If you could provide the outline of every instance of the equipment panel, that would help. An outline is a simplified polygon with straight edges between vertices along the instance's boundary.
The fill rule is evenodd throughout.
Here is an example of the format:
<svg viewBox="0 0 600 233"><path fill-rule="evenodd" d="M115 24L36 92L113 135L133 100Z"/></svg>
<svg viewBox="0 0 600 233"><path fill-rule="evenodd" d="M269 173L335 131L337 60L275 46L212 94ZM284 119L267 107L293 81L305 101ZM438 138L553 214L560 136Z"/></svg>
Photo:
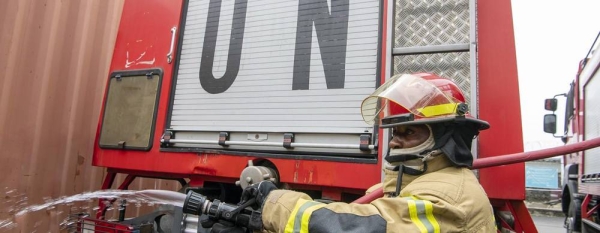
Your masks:
<svg viewBox="0 0 600 233"><path fill-rule="evenodd" d="M368 0L320 0L292 1L270 0L250 1L190 0L187 7L179 60L176 72L176 84L168 127L174 135L173 147L224 148L216 142L226 132L229 143L227 149L249 150L322 152L324 148L331 148L330 153L366 154L358 148L362 134L374 134L374 128L364 123L360 114L361 100L374 91L379 82L380 1ZM293 143L303 143L291 148L282 146L286 135L293 135ZM367 152L371 157L376 151Z"/></svg>

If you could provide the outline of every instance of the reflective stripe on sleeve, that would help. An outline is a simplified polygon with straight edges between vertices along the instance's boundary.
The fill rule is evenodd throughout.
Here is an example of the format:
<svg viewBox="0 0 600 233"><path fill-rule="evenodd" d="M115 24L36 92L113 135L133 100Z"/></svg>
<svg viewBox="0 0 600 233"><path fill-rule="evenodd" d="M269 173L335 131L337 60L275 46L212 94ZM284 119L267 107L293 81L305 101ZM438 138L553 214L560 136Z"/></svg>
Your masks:
<svg viewBox="0 0 600 233"><path fill-rule="evenodd" d="M308 233L308 228L310 217L313 211L314 211L326 205L325 204L317 202L305 200L303 199L299 199L296 204L289 218L284 231L286 233Z"/></svg>
<svg viewBox="0 0 600 233"><path fill-rule="evenodd" d="M419 200L413 197L407 197L403 198L406 199L408 204L410 217L412 221L419 229L421 233L440 233L440 227L438 223L433 214L433 204L429 201L423 200Z"/></svg>

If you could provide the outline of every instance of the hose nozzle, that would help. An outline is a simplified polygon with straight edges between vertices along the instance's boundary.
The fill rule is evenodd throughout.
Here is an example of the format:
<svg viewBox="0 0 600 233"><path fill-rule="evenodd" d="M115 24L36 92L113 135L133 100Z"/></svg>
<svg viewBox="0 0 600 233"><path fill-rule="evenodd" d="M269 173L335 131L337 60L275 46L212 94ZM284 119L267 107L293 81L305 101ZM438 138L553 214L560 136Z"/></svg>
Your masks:
<svg viewBox="0 0 600 233"><path fill-rule="evenodd" d="M207 214L208 210L208 208L211 204L211 202L207 200L206 196L204 196L195 192L191 191L187 194L185 201L184 200L183 211L184 213L198 215Z"/></svg>

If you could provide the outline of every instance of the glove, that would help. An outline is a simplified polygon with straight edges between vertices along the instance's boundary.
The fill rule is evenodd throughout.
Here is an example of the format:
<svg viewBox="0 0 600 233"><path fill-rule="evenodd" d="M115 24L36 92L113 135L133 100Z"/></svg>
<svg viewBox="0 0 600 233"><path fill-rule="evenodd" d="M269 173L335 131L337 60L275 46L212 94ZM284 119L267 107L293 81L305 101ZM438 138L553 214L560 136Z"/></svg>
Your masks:
<svg viewBox="0 0 600 233"><path fill-rule="evenodd" d="M255 210L262 208L263 204L266 199L268 195L272 190L276 190L277 188L273 182L269 181L261 181L261 182L251 185L244 189L242 193L241 200L239 204L240 205L244 203L253 198L255 198L255 203L251 207Z"/></svg>
<svg viewBox="0 0 600 233"><path fill-rule="evenodd" d="M226 221L220 221L214 220L210 218L206 218L208 219L204 219L200 220L200 223L203 228L211 228L210 233L246 233L246 230L243 228L235 225Z"/></svg>

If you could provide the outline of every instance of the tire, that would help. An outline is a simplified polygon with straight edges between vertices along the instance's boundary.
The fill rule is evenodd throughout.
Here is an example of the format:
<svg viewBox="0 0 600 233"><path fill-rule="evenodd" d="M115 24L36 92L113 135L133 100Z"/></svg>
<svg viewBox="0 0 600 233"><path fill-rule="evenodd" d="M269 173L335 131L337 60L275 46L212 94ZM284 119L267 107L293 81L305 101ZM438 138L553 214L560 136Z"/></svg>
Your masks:
<svg viewBox="0 0 600 233"><path fill-rule="evenodd" d="M569 204L569 206L567 214L565 220L565 224L566 232L569 233L577 233L581 232L581 226L582 228L581 219L581 202L578 198L573 198Z"/></svg>

